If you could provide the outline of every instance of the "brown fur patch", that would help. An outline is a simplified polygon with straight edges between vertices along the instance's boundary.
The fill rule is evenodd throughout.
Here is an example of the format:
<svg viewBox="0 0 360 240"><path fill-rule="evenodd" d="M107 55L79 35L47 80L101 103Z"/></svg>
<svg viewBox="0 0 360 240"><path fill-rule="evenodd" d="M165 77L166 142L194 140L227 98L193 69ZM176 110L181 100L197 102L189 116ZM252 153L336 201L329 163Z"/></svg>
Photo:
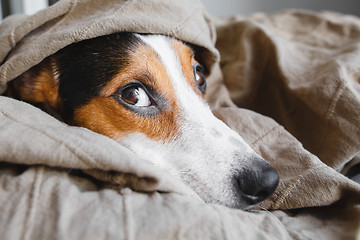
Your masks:
<svg viewBox="0 0 360 240"><path fill-rule="evenodd" d="M204 96L199 89L194 79L194 73L193 66L200 65L195 59L194 57L194 53L191 48L187 46L180 41L173 39L172 41L172 45L176 52L179 57L180 63L182 67L182 70L183 74L187 80L190 85L198 95L205 99Z"/></svg>
<svg viewBox="0 0 360 240"><path fill-rule="evenodd" d="M8 95L34 104L38 104L40 103L44 104L46 108L51 108L57 111L62 111L62 105L60 97L59 99L58 88L58 81L52 68L51 58L47 58L40 63L18 77L9 83L9 88Z"/></svg>
<svg viewBox="0 0 360 240"><path fill-rule="evenodd" d="M87 104L75 110L74 115L74 120L77 125L83 126L97 132L115 139L121 139L130 133L139 132L156 141L169 141L174 138L179 134L179 126L180 110L178 106L174 90L165 68L153 50L144 45L138 48L131 56L129 65L124 69L104 87L99 97L94 98ZM166 107L159 112L156 116L142 116L128 109L113 98L112 96L125 84L134 80L138 80L155 90L166 100Z"/></svg>

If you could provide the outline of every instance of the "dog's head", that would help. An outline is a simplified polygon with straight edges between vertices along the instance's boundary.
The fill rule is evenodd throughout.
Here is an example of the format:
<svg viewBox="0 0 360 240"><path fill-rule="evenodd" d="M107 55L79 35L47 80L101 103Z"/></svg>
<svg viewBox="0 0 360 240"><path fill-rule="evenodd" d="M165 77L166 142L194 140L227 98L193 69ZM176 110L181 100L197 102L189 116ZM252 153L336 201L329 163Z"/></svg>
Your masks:
<svg viewBox="0 0 360 240"><path fill-rule="evenodd" d="M99 133L108 136L125 145L141 158L170 172L179 177L190 186L207 202L213 202L236 208L244 208L262 201L272 193L278 184L279 177L275 170L252 150L248 144L236 133L214 116L204 98L206 90L205 70L197 60L193 48L189 45L170 37L159 35L142 35L130 33L119 33L75 43L57 52L10 83L8 95L30 102L58 115L67 122L73 125L82 126Z"/></svg>

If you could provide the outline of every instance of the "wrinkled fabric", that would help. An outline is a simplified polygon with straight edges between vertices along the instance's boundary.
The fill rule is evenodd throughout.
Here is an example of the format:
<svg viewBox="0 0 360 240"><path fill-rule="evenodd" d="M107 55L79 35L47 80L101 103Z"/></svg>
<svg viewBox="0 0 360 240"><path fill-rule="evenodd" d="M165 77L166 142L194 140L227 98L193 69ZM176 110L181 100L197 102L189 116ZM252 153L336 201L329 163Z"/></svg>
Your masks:
<svg viewBox="0 0 360 240"><path fill-rule="evenodd" d="M357 162L360 150L360 51L360 18L332 13L316 13L300 11L287 11L271 15L259 14L247 17L236 17L228 19L211 19L198 1L146 1L136 0L128 1L64 0L32 16L14 15L4 20L0 26L0 86L4 92L6 83L60 49L74 42L120 31L166 34L201 47L200 53L202 61L209 73L207 99L215 114L238 133L280 173L280 183L275 193L254 211L248 212L205 203L186 185L166 172L138 159L134 153L113 140L83 128L68 126L34 106L0 95L0 239L240 239L360 239L360 186L340 173Z"/></svg>
<svg viewBox="0 0 360 240"><path fill-rule="evenodd" d="M329 166L338 170L343 168L344 164L358 153L360 148L360 104L359 65L360 43L360 27L358 18L328 13L322 14L317 14L305 12L289 12L272 16L259 14L247 19L229 21L223 26L219 25L217 46L222 56L221 64L224 75L225 83L230 91L230 95L237 106L247 108L272 118L282 125L302 143L304 147L317 156Z"/></svg>

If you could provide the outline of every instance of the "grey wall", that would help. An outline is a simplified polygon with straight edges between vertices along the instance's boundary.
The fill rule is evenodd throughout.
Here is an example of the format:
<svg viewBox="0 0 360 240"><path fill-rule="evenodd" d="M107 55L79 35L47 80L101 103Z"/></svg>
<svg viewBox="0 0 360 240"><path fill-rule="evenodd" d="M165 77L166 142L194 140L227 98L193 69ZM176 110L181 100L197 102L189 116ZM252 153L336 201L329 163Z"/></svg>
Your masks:
<svg viewBox="0 0 360 240"><path fill-rule="evenodd" d="M29 15L33 14L38 11L49 6L49 4L51 4L57 1L58 0L1 0L0 9L0 22L3 16L4 17L5 17L11 14L21 13L25 13Z"/></svg>
<svg viewBox="0 0 360 240"><path fill-rule="evenodd" d="M210 14L215 16L222 17L230 16L235 14L248 15L258 11L267 12L274 12L278 11L282 9L292 9L297 8L315 10L315 11L328 10L336 11L342 13L350 14L360 16L360 0L202 0L203 3L208 10Z"/></svg>

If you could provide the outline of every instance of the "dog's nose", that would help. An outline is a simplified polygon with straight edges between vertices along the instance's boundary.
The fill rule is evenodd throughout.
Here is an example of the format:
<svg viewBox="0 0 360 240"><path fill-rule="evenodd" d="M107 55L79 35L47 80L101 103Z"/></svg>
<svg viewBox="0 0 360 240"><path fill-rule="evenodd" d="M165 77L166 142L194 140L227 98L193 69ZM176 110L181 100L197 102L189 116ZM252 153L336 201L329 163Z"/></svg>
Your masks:
<svg viewBox="0 0 360 240"><path fill-rule="evenodd" d="M276 170L269 165L269 164L265 162L260 162L262 163L257 162L251 169L244 170L236 179L240 191L241 191L243 199L250 205L255 204L262 201L271 195L275 190L278 184L279 180L279 176Z"/></svg>

